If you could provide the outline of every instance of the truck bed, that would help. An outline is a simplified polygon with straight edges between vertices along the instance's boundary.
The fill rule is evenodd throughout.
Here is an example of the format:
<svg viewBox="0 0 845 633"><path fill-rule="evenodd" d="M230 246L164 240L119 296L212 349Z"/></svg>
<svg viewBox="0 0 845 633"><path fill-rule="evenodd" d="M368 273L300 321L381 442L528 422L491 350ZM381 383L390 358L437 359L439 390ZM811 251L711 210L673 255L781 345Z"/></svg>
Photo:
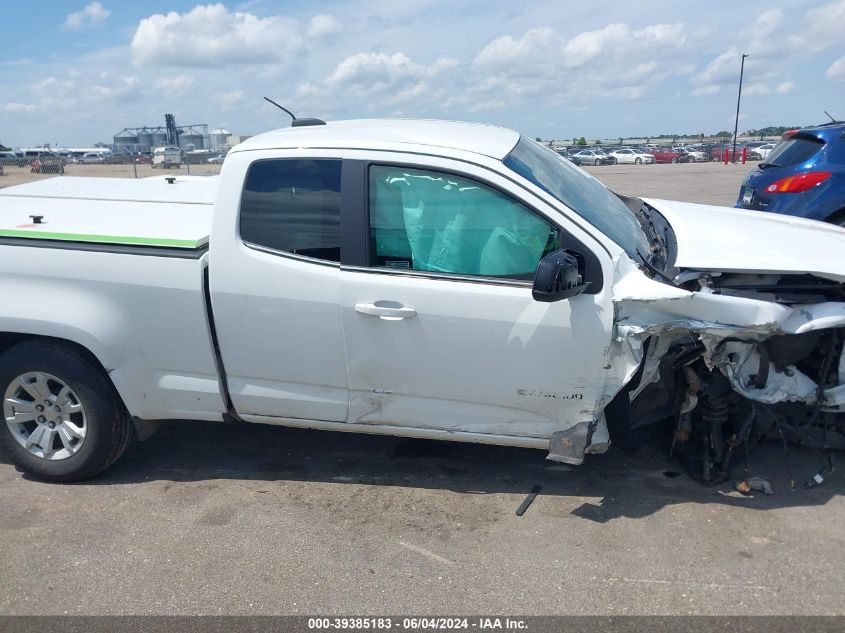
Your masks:
<svg viewBox="0 0 845 633"><path fill-rule="evenodd" d="M166 181L167 175L141 179L74 177L57 177L21 185L0 189L0 238L20 238L187 249L195 249L207 245L219 177L175 176L172 184ZM42 216L41 223L35 223L30 216Z"/></svg>
<svg viewBox="0 0 845 633"><path fill-rule="evenodd" d="M208 237L218 179L214 177L177 177L174 185L159 177L139 180L94 178L59 177L0 190L0 293L5 299L0 319L0 333L44 336L77 343L99 359L132 415L148 420L168 418L218 420L224 410L209 326L205 292ZM28 216L43 215L43 223L35 224Z"/></svg>

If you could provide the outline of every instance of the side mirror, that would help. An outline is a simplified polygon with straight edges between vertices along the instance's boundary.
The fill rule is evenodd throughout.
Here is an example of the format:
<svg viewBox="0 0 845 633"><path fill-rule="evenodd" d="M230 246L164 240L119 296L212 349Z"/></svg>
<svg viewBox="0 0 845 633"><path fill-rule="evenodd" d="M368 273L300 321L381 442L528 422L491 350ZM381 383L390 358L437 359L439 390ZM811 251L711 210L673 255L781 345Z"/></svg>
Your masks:
<svg viewBox="0 0 845 633"><path fill-rule="evenodd" d="M545 256L539 263L535 272L532 291L533 299L540 302L554 302L576 296L586 290L589 285L583 278L584 263L582 257L576 253L566 250L559 250Z"/></svg>

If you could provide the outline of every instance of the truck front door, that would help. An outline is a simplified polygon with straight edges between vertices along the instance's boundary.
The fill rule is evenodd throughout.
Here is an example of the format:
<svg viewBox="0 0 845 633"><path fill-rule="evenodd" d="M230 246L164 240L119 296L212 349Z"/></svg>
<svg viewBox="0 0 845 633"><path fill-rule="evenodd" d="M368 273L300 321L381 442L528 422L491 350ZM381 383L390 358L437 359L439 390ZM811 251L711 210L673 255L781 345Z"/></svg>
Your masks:
<svg viewBox="0 0 845 633"><path fill-rule="evenodd" d="M552 304L533 301L531 282L541 256L572 243L573 235L564 218L541 200L530 197L531 205L509 193L515 187L506 179L481 167L433 157L413 157L414 164L401 164L392 156L383 163L368 160L361 173L366 182L361 206L366 206L367 265L341 269L344 326L349 369L350 423L432 429L508 436L547 437L578 422L592 419L604 382L613 315L609 285L596 278L590 293ZM610 260L605 251L587 236L579 248L595 260L610 279Z"/></svg>

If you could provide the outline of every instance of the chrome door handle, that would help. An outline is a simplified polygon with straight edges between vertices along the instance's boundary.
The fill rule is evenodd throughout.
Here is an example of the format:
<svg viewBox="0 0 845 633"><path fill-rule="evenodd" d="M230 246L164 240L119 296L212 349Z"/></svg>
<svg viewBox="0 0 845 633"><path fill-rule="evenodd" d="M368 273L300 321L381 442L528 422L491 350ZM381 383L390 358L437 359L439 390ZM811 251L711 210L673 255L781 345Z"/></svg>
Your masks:
<svg viewBox="0 0 845 633"><path fill-rule="evenodd" d="M403 306L401 303L389 301L378 301L373 303L359 303L355 305L355 311L365 315L376 316L386 320L399 320L414 317L418 314L414 308Z"/></svg>

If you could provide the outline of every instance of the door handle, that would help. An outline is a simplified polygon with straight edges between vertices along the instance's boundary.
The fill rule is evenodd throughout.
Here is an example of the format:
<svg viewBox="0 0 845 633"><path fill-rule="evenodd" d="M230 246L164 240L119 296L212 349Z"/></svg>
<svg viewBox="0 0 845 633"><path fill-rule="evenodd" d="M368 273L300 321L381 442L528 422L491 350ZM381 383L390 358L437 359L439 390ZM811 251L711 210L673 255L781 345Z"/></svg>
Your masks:
<svg viewBox="0 0 845 633"><path fill-rule="evenodd" d="M401 320L407 318L415 317L417 313L415 309L411 307L407 307L398 302L388 301L377 301L373 303L359 303L355 305L355 311L365 315L376 316L386 320Z"/></svg>

